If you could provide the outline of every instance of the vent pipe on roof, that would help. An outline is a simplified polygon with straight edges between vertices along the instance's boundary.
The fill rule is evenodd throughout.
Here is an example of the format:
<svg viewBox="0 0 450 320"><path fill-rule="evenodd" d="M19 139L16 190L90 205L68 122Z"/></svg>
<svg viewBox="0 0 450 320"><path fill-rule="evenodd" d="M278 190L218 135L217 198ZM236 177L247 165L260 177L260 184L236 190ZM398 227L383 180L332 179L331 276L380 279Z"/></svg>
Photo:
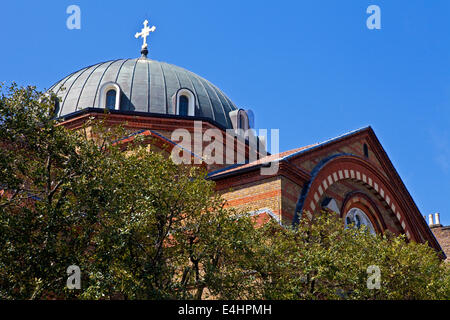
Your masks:
<svg viewBox="0 0 450 320"><path fill-rule="evenodd" d="M435 223L436 225L440 225L440 214L439 213L435 213Z"/></svg>
<svg viewBox="0 0 450 320"><path fill-rule="evenodd" d="M433 214L429 214L428 218L429 220L429 224L430 226L434 224L433 221Z"/></svg>

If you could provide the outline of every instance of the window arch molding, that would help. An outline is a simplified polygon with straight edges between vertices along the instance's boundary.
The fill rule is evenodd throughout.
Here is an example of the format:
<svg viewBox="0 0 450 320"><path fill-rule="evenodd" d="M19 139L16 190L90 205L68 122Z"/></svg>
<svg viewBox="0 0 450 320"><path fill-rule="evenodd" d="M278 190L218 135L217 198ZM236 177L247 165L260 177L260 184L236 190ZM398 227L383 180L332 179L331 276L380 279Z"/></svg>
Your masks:
<svg viewBox="0 0 450 320"><path fill-rule="evenodd" d="M115 103L114 108L109 108L107 109L118 110L120 109L120 101L121 91L120 87L117 83L113 82L107 82L101 86L100 93L100 108L107 108L107 95L109 91L114 90L115 92Z"/></svg>
<svg viewBox="0 0 450 320"><path fill-rule="evenodd" d="M189 89L185 88L180 88L173 97L174 107L175 105L174 112L176 115L195 116L196 97L194 93ZM188 102L186 115L182 113L186 113L182 110L180 110L181 103L182 97L183 97L187 98Z"/></svg>
<svg viewBox="0 0 450 320"><path fill-rule="evenodd" d="M238 109L231 111L229 114L232 124L233 128L237 131L238 130L243 130L244 132L250 129L249 117L248 116L247 112L243 109Z"/></svg>
<svg viewBox="0 0 450 320"><path fill-rule="evenodd" d="M387 220L393 222L388 224L388 228L395 234L405 234L408 240L423 242L423 238L417 229L412 226L421 213L417 210L412 217L408 217L405 208L410 202L402 197L399 190L396 189L380 169L376 167L369 161L364 160L364 158L349 154L341 153L325 159L315 167L316 174L305 191L299 198L297 207L294 218L294 223L298 223L301 216L302 211L315 212L321 196L335 183L340 181L349 180L358 183L361 191L373 194L378 208L384 208L388 213ZM425 235L428 241L438 248L437 242L431 236Z"/></svg>

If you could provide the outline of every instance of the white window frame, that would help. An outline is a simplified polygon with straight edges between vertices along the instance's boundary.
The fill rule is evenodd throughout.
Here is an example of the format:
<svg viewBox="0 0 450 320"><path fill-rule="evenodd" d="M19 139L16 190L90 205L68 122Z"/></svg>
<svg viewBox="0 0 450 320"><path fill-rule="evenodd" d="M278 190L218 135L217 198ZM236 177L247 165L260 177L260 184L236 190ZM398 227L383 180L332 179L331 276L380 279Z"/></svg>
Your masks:
<svg viewBox="0 0 450 320"><path fill-rule="evenodd" d="M245 132L250 129L249 120L247 112L243 109L239 109L229 112L229 114L233 127L235 131L235 132L239 132L241 129L244 133ZM240 127L240 121L241 117L245 117L245 127L243 128Z"/></svg>
<svg viewBox="0 0 450 320"><path fill-rule="evenodd" d="M106 98L107 92L111 90L115 90L116 92L116 97L115 106L114 110L120 110L120 102L121 90L118 84L114 82L108 82L104 84L103 84L100 90L100 108L103 108L107 109L106 104L107 100Z"/></svg>
<svg viewBox="0 0 450 320"><path fill-rule="evenodd" d="M183 88L177 91L175 98L175 105L176 105L175 109L175 113L176 115L180 115L179 108L180 102L180 98L181 96L185 96L187 97L189 102L188 107L188 116L195 116L195 104L196 106L195 100L196 102L194 93L191 90Z"/></svg>

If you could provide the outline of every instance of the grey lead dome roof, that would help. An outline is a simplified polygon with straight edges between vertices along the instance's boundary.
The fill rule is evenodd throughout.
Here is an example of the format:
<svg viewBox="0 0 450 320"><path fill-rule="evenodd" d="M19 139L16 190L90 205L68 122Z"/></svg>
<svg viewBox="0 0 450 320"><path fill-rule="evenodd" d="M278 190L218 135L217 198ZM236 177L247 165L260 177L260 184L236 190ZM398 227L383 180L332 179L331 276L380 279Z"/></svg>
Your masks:
<svg viewBox="0 0 450 320"><path fill-rule="evenodd" d="M113 82L119 85L121 91L120 104L120 110L162 114L174 114L174 106L172 106L172 97L182 88L191 90L194 94L196 99L195 112L195 117L205 117L213 120L226 128L232 128L229 112L237 109L231 100L220 90L208 81L201 77L185 69L170 64L149 59L144 57L133 59L123 59L105 62L90 66L73 73L53 85L49 90L57 94L61 99L57 112L59 117L65 116L86 108L100 108L100 90L105 83Z"/></svg>

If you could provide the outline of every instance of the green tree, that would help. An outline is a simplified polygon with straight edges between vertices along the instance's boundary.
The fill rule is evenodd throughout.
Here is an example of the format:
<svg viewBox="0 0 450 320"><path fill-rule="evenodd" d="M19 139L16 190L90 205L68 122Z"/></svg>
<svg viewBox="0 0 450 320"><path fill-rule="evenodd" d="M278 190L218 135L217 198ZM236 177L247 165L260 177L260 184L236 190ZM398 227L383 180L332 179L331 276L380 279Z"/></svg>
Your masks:
<svg viewBox="0 0 450 320"><path fill-rule="evenodd" d="M450 278L448 268L427 244L408 243L405 238L387 234L374 236L363 230L345 229L339 217L327 212L309 217L306 213L297 227L288 227L272 221L256 229L251 216L226 208L223 199L214 192L214 183L208 180L201 168L175 165L164 153L153 152L144 138L138 137L131 143L125 144L119 141L128 134L123 128L111 128L92 120L76 131L66 129L54 117L55 97L41 94L32 87L20 88L14 85L1 89L0 119L0 299L181 299L450 299ZM79 266L82 273L82 289L71 291L66 288L67 268L70 264ZM367 287L369 265L380 269L380 288L372 290Z"/></svg>
<svg viewBox="0 0 450 320"><path fill-rule="evenodd" d="M238 271L233 268L235 256L243 256L245 248L241 243L246 233L254 230L250 218L236 216L235 212L224 208L224 200L214 193L214 186L212 182L205 179L205 173L197 168L190 168L176 165L160 154L147 151L144 146L133 148L133 152L126 156L117 148L110 151L106 163L98 163L95 182L90 179L80 186L80 193L89 193L94 188L101 196L101 200L93 198L96 203L85 203L84 211L99 215L94 234L91 240L95 247L89 258L96 262L85 266L91 276L90 285L82 295L86 298L101 298L105 295L109 297L116 295L129 299L170 298L194 298L199 299L209 294L225 295L220 289L233 286L238 275L233 273Z"/></svg>
<svg viewBox="0 0 450 320"><path fill-rule="evenodd" d="M335 213L323 212L319 215L309 216L305 214L298 227L292 228L281 228L275 223L268 224L258 231L266 240L265 245L256 248L253 268L257 271L263 285L261 298L274 299L445 299L450 299L450 269L427 244L418 244L414 242L408 242L404 236L396 237L388 233L374 236L366 230L353 228L345 229L341 220ZM380 269L380 289L370 289L367 284L372 273L367 269L372 266Z"/></svg>
<svg viewBox="0 0 450 320"><path fill-rule="evenodd" d="M67 130L54 119L54 97L43 95L32 87L20 88L13 85L4 89L0 103L0 139L2 146L0 157L0 182L3 195L0 199L0 297L5 299L62 298L117 298L140 299L171 298L201 298L209 295L239 297L241 291L233 284L246 282L235 280L240 274L237 269L231 266L245 249L241 239L252 229L251 219L224 208L224 200L214 193L213 182L206 180L204 170L176 165L161 153L152 152L138 139L125 147L116 141L125 135L125 131L119 128L112 129L91 121L78 131ZM81 268L83 290L70 292L66 287L66 268L74 264Z"/></svg>
<svg viewBox="0 0 450 320"><path fill-rule="evenodd" d="M81 227L90 222L78 212L71 210L73 201L71 191L71 185L84 175L86 155L82 153L94 150L87 141L82 141L77 133L69 132L52 120L54 109L54 97L43 95L31 87L19 88L14 84L8 88L1 87L2 95L0 102L0 184L3 195L0 199L0 298L41 298L45 295L61 295L65 285L66 268L70 265L79 263L80 253L84 251L89 229Z"/></svg>

